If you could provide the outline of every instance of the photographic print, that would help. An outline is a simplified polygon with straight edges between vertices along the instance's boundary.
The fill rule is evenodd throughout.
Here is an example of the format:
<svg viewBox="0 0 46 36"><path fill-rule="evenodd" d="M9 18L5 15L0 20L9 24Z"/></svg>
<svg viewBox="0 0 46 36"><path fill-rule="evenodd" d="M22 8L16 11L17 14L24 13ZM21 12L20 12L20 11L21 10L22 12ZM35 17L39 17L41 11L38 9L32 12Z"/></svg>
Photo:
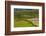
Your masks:
<svg viewBox="0 0 46 36"><path fill-rule="evenodd" d="M31 34L40 33L44 33L45 31L45 16L44 16L45 14L44 11L45 13L44 9L45 11L44 7L45 9L44 4L45 3L41 3L31 2L23 2L11 1L5 1L5 35L12 35L25 34Z"/></svg>
<svg viewBox="0 0 46 36"><path fill-rule="evenodd" d="M18 8L14 8L14 27L38 27L39 25L39 9L28 9Z"/></svg>
<svg viewBox="0 0 46 36"><path fill-rule="evenodd" d="M42 8L41 6L28 6L16 5L11 5L11 31L25 31L34 30L42 30L41 26L42 28L42 10L41 12ZM37 29L35 29L35 28L36 28ZM20 30L18 30L18 29L19 29Z"/></svg>

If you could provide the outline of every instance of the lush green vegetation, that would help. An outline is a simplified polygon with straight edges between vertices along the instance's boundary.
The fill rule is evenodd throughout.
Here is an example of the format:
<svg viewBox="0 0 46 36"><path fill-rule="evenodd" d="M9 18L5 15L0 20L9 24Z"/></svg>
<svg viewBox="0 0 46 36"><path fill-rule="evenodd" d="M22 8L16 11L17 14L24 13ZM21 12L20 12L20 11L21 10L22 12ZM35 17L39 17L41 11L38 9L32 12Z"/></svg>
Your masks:
<svg viewBox="0 0 46 36"><path fill-rule="evenodd" d="M39 16L38 9L14 9L14 27L33 27L38 25L33 25L36 24L32 22L32 18L38 18ZM31 21L28 20L29 18L30 20Z"/></svg>

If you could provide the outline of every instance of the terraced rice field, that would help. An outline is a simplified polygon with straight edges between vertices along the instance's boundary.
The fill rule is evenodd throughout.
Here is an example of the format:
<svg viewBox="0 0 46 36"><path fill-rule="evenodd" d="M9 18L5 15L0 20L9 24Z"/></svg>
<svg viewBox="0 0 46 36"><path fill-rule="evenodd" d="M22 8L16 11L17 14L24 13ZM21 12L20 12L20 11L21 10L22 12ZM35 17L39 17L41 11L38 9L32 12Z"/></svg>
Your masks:
<svg viewBox="0 0 46 36"><path fill-rule="evenodd" d="M38 27L39 25L39 10L37 9L20 9L16 8L18 9L14 9L14 27Z"/></svg>
<svg viewBox="0 0 46 36"><path fill-rule="evenodd" d="M30 19L26 19L25 21L25 19L17 21L15 18L14 22L14 27L38 27L39 22L38 19L38 18L34 18Z"/></svg>

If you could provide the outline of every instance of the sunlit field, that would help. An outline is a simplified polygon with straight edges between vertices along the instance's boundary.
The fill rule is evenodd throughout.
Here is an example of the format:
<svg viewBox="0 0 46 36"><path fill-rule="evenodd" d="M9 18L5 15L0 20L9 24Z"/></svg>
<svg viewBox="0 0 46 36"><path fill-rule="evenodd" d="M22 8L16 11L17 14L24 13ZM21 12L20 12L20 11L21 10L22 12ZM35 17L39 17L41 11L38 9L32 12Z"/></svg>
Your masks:
<svg viewBox="0 0 46 36"><path fill-rule="evenodd" d="M39 25L39 13L38 9L14 9L14 27L38 27Z"/></svg>

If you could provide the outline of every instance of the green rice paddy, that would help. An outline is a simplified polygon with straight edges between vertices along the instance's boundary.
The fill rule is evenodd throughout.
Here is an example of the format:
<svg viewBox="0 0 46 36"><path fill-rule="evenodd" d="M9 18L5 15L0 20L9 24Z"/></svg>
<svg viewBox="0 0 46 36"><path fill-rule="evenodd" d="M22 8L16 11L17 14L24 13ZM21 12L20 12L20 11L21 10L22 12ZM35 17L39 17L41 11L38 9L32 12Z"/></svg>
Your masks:
<svg viewBox="0 0 46 36"><path fill-rule="evenodd" d="M31 21L35 18L38 18L39 14L38 16L38 10L33 11L33 14L31 10L29 11L22 11L18 10L20 11L15 11L14 16L14 27L37 27L39 22L33 21L35 22ZM28 21L28 19L29 19L29 20ZM37 19L37 21L38 21L38 20ZM35 26L35 24L36 24L36 25Z"/></svg>

